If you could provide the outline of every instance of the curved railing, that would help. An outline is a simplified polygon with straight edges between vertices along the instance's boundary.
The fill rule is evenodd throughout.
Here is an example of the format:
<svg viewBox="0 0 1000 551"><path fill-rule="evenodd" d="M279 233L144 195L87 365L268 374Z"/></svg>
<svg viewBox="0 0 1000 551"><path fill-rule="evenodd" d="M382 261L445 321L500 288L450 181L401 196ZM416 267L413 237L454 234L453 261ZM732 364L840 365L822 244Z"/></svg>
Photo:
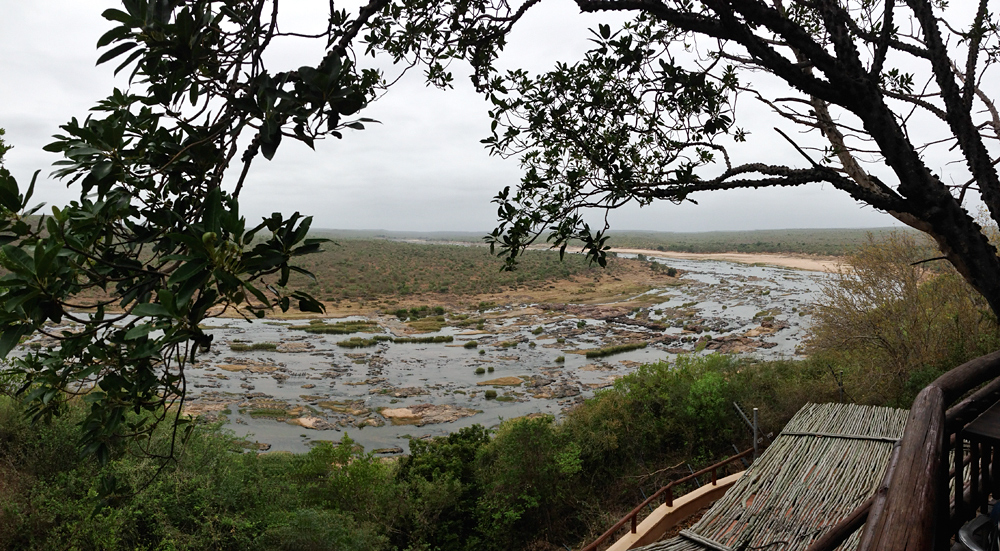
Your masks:
<svg viewBox="0 0 1000 551"><path fill-rule="evenodd" d="M961 365L944 374L922 390L913 402L903 437L897 445L880 487L872 498L809 547L807 551L832 551L861 526L865 527L858 550L948 549L951 536L967 520L974 516L981 496L987 492L992 466L984 464L980 469L979 445L972 445L970 458L964 456L961 433L964 427L1000 399L1000 352L994 352ZM972 476L967 490L963 478L963 467L970 463ZM988 382L988 384L952 407L948 407L970 391ZM954 496L949 496L949 480L953 476L955 481ZM949 469L950 455L954 448L956 468Z"/></svg>
<svg viewBox="0 0 1000 551"><path fill-rule="evenodd" d="M659 489L604 533L596 540L582 549L581 551L594 551L602 544L611 538L628 523L632 533L636 533L639 513L646 507L656 502L662 497L664 502L668 507L673 506L673 487L689 482L707 474L711 473L711 484L716 485L718 478L718 469L719 469L753 454L754 449L750 448L736 455L693 473L680 479L673 481Z"/></svg>

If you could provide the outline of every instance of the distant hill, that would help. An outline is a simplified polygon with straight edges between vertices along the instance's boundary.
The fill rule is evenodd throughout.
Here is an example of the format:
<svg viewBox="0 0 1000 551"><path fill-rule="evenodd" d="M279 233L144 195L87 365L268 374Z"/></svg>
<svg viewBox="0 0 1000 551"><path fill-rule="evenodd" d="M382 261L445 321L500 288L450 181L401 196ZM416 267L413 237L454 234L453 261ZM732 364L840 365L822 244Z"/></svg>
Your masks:
<svg viewBox="0 0 1000 551"><path fill-rule="evenodd" d="M894 231L919 233L908 228L883 227L879 228L847 229L795 229L736 231L690 232L662 232L629 230L609 231L611 248L641 248L668 251L703 253L724 252L813 254L839 256L848 253L866 240L869 233L877 236ZM461 242L482 244L482 237L488 232L429 232L409 231L316 229L314 234L333 239L383 239L395 241Z"/></svg>

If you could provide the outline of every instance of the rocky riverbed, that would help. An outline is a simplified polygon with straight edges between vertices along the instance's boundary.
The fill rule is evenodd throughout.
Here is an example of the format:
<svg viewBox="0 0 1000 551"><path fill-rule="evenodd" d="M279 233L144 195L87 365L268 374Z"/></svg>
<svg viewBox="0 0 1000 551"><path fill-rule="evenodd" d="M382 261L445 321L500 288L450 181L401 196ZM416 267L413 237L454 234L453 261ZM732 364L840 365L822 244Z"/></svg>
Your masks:
<svg viewBox="0 0 1000 551"><path fill-rule="evenodd" d="M301 451L317 440L339 440L345 433L366 447L396 453L406 450L408 439L439 435L476 423L493 426L502 419L535 413L559 414L643 363L673 358L679 354L734 353L786 358L798 354L810 321L809 311L827 274L716 261L670 260L669 265L682 271L682 284L651 291L642 297L649 306L638 308L611 305L525 304L447 315L440 331L413 335L412 329L390 314L365 319L376 323L366 332L343 334L308 333L300 329L306 324L216 319L208 322L215 337L213 348L191 372L194 389L188 411L224 421L235 433L249 435L268 449ZM348 349L337 344L352 339L371 339L378 334L383 339L364 347ZM405 337L452 337L447 343L406 343ZM646 346L602 357L594 353L609 346ZM326 325L362 318L324 319Z"/></svg>
<svg viewBox="0 0 1000 551"><path fill-rule="evenodd" d="M663 262L680 271L679 284L652 290L625 303L591 304L519 304L466 312L449 312L421 332L392 315L289 322L210 319L205 326L214 337L213 348L188 369L187 413L223 423L225 427L256 442L255 449L303 451L313 442L340 439L346 434L366 448L389 454L405 452L409 439L440 435L477 423L492 427L505 418L541 413L557 415L644 363L671 359L681 354L730 353L789 358L799 353L810 322L810 311L828 274L727 262L670 259Z"/></svg>

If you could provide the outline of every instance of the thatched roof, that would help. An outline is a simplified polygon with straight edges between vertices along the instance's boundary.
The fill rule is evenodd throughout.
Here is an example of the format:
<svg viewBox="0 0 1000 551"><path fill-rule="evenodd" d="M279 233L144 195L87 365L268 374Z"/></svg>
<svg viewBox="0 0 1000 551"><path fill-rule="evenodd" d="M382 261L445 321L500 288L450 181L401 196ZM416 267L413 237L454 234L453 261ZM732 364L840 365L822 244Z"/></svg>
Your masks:
<svg viewBox="0 0 1000 551"><path fill-rule="evenodd" d="M800 551L845 517L874 493L882 478L895 442L903 436L908 410L844 404L807 404L793 418L770 446L735 485L693 526L675 538L639 548L644 551L722 551L742 548L775 551ZM860 530L840 547L846 551L856 548L860 534Z"/></svg>

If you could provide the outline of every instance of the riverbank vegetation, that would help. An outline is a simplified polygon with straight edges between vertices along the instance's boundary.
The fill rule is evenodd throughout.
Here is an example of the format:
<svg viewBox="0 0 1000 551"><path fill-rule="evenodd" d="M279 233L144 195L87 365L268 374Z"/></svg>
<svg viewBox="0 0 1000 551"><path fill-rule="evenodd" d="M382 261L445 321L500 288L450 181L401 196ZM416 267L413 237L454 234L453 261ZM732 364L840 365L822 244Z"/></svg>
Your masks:
<svg viewBox="0 0 1000 551"><path fill-rule="evenodd" d="M804 402L844 401L906 407L925 383L960 362L1000 347L996 320L980 297L949 269L924 261L921 245L904 233L863 243L851 258L851 268L835 278L818 310L808 359L764 361L741 355L680 356L676 361L643 365L556 420L543 414L507 420L493 429L474 426L431 440L410 440L410 455L388 459L361 450L350 441L320 442L307 454L247 452L251 446L214 425L199 424L161 473L154 459L131 450L135 443L109 442L110 460L105 466L78 454L76 443L85 414L85 398L71 401L62 416L33 424L25 418L24 405L13 395L20 383L9 375L0 381L0 549L194 549L553 550L588 542L662 484L749 445L749 431L731 404L759 408L764 433L776 433ZM152 435L152 449L167 449L173 435L163 427ZM100 480L117 480L118 491L100 502Z"/></svg>
<svg viewBox="0 0 1000 551"><path fill-rule="evenodd" d="M243 453L245 444L213 426L198 426L174 462L156 477L151 459L134 455L126 444L113 446L112 459L105 468L75 453L76 426L86 415L81 403L75 403L50 424L30 424L16 399L0 396L0 522L0 540L8 549L91 548L114 549L547 549L549 544L572 544L601 530L618 510L633 505L640 492L653 489L684 470L683 462L699 464L747 444L747 432L732 410L732 399L767 412L765 424L775 431L807 396L831 395L833 387L817 370L803 370L794 362L759 363L738 357L711 356L645 366L556 422L548 415L509 420L492 430L476 426L431 441L412 440L410 457L387 461L356 449L351 442L320 443L306 455ZM95 480L114 476L123 490L105 503L96 502ZM153 435L157 446L168 447L171 434L165 431ZM790 384L802 392L788 392Z"/></svg>
<svg viewBox="0 0 1000 551"><path fill-rule="evenodd" d="M310 289L324 300L330 301L392 297L399 299L422 293L468 296L503 292L524 285L538 285L574 276L588 275L592 277L613 275L622 269L613 261L607 270L589 264L582 255L566 255L561 263L557 251L529 251L515 272L500 272L504 260L491 255L487 247L443 244L430 245L377 239L365 240L345 239L323 245L324 251L301 259L300 266L315 273L315 280L294 275L289 283L292 288ZM391 309L411 319L423 318L427 311Z"/></svg>
<svg viewBox="0 0 1000 551"><path fill-rule="evenodd" d="M917 233L905 228L885 228L790 229L737 231L676 232L624 230L608 230L608 243L613 249L624 248L636 248L666 251L697 253L725 253L729 252L807 254L831 256L840 256L851 254L867 242L867 235L871 233L878 237L894 232ZM344 244L349 241L388 240L433 243L481 243L481 232L405 232L326 230L316 230L316 234Z"/></svg>

